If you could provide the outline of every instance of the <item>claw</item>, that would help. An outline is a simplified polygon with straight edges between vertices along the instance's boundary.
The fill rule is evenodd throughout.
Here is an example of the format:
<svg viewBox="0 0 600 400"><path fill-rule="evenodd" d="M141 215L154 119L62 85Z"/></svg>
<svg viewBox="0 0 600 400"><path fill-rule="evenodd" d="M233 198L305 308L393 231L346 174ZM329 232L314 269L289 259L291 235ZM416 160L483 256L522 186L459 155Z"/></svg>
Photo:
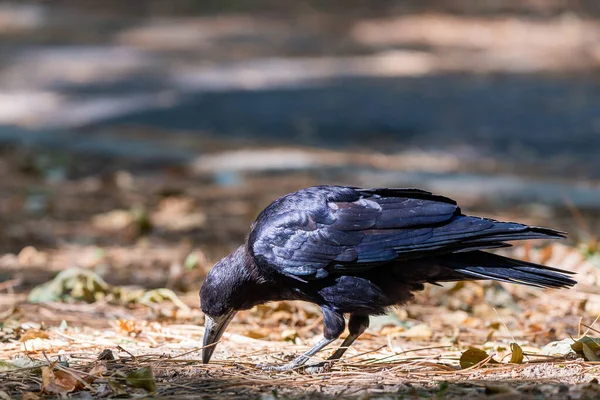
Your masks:
<svg viewBox="0 0 600 400"><path fill-rule="evenodd" d="M309 365L303 368L303 372L307 374L319 374L323 373L330 372L332 367L333 362L320 362L322 363L312 364L314 365Z"/></svg>
<svg viewBox="0 0 600 400"><path fill-rule="evenodd" d="M311 365L305 366L298 365L294 363L290 363L282 365L277 365L259 364L256 366L264 371L277 372L282 372L296 370L301 371L308 374L316 374L330 372L333 362L323 362Z"/></svg>
<svg viewBox="0 0 600 400"><path fill-rule="evenodd" d="M279 372L289 371L294 369L298 367L297 365L290 363L288 364L280 365L258 364L256 366L264 371Z"/></svg>

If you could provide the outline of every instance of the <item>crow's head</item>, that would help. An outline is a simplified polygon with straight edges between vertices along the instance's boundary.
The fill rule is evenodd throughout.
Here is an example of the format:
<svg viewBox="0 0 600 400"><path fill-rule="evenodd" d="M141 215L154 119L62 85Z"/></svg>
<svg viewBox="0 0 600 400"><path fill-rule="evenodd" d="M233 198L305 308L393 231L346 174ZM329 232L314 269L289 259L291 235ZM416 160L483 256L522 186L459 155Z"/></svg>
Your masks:
<svg viewBox="0 0 600 400"><path fill-rule="evenodd" d="M262 281L252 268L252 263L247 263L247 255L244 246L240 246L236 251L225 257L215 264L208 274L200 290L200 296L201 308L205 315L205 327L202 357L204 363L208 363L220 338L237 311L247 309L264 301L259 294Z"/></svg>

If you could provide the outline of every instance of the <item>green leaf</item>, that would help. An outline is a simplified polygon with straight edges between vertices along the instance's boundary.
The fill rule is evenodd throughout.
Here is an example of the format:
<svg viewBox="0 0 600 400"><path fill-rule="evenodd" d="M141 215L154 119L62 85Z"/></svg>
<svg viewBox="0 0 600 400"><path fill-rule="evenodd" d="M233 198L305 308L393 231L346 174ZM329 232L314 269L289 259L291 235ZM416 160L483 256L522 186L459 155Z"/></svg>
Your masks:
<svg viewBox="0 0 600 400"><path fill-rule="evenodd" d="M191 252L186 258L184 262L184 268L189 271L194 269L198 267L199 265L199 258L197 253L195 252Z"/></svg>
<svg viewBox="0 0 600 400"><path fill-rule="evenodd" d="M164 288L159 288L144 292L140 298L136 301L140 304L150 306L154 303L159 303L164 301L169 300L180 309L187 311L189 311L189 307L178 298L178 297L172 290Z"/></svg>
<svg viewBox="0 0 600 400"><path fill-rule="evenodd" d="M518 364L522 364L524 356L522 348L516 343L515 344L514 342L510 344L510 348L512 353L511 356L510 363Z"/></svg>
<svg viewBox="0 0 600 400"><path fill-rule="evenodd" d="M588 361L600 361L600 357L597 354L588 344L584 343L583 342L582 348L584 356L587 362Z"/></svg>
<svg viewBox="0 0 600 400"><path fill-rule="evenodd" d="M150 216L147 210L143 207L133 207L130 211L137 228L140 235L148 234L153 228L153 224L151 220Z"/></svg>
<svg viewBox="0 0 600 400"><path fill-rule="evenodd" d="M127 394L127 393L125 389L119 382L115 381L116 380L107 379L109 387L113 391L113 395L116 396L122 396Z"/></svg>
<svg viewBox="0 0 600 400"><path fill-rule="evenodd" d="M449 387L449 383L447 381L443 381L439 383L437 397L443 396L446 391L447 391Z"/></svg>
<svg viewBox="0 0 600 400"><path fill-rule="evenodd" d="M91 303L111 293L112 287L105 282L100 276L91 271L80 269L69 269L61 272L52 280L36 287L31 291L28 297L28 301L32 303L36 303L55 302L63 300L82 300Z"/></svg>
<svg viewBox="0 0 600 400"><path fill-rule="evenodd" d="M130 386L136 388L140 388L152 393L156 392L156 382L151 367L142 367L130 373L126 378L126 383Z"/></svg>
<svg viewBox="0 0 600 400"><path fill-rule="evenodd" d="M2 372L16 369L19 367L10 362L5 360L0 360L0 372Z"/></svg>
<svg viewBox="0 0 600 400"><path fill-rule="evenodd" d="M593 338L588 336L584 336L572 344L571 343L571 347L578 355L582 355L587 361L600 361L600 339Z"/></svg>

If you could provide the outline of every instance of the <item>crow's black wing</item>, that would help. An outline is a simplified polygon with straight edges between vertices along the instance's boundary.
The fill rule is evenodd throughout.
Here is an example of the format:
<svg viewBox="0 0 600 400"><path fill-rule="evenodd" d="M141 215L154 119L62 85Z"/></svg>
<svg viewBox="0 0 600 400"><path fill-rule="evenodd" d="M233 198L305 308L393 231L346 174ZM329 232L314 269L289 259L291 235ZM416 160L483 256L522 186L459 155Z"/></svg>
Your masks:
<svg viewBox="0 0 600 400"><path fill-rule="evenodd" d="M453 200L415 189L364 189L329 186L319 186L305 189L285 196L275 201L260 214L249 236L249 243L252 254L259 265L273 269L286 275L305 280L325 277L332 271L359 271L397 259L421 257L468 250L506 246L503 241L510 240L561 236L558 232L541 228L534 228L515 223L506 223L475 217L463 216Z"/></svg>

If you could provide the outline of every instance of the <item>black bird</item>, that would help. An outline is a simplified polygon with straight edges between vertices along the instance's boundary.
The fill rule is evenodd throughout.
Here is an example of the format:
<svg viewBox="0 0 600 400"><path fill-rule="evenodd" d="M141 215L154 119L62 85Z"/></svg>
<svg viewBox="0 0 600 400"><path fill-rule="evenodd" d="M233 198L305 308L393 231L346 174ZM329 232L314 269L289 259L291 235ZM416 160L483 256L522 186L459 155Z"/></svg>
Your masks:
<svg viewBox="0 0 600 400"><path fill-rule="evenodd" d="M202 359L208 363L220 338L236 312L268 301L287 300L302 300L320 305L324 318L324 338L308 351L288 364L273 369L288 370L305 364L309 358L340 336L345 328L344 314L349 314L349 334L340 347L329 359L339 359L345 351L368 327L370 315L384 314L389 307L405 303L413 297L411 292L423 289L425 283L488 279L547 288L566 288L577 283L567 276L570 272L489 253L481 250L511 246L506 241L532 239L564 238L566 234L551 229L464 215L454 200L417 189L367 189L337 186L316 186L303 189L279 198L262 211L252 226L246 242L231 254L219 261L208 274L200 292L201 306L206 318Z"/></svg>

